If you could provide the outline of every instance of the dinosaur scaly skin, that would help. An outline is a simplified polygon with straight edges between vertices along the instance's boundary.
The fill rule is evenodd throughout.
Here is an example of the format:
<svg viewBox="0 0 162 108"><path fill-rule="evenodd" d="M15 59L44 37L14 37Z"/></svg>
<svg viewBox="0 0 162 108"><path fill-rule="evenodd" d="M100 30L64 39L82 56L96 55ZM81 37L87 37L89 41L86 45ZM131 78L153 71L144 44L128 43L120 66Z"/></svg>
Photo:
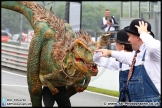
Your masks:
<svg viewBox="0 0 162 108"><path fill-rule="evenodd" d="M93 54L97 44L93 42L91 38L87 32L83 31L78 32L74 33L70 25L62 20L57 16L50 10L45 9L44 7L39 5L34 2L28 1L4 1L1 3L1 7L18 12L24 15L28 20L32 27L34 31L34 35L31 41L28 54L27 69L27 80L30 97L33 107L42 107L42 86L48 86L52 93L55 94L59 92L55 87L60 86L66 86L69 97L73 95L78 92L83 92L87 87L91 79L91 76L96 76L98 72L97 65L93 61Z"/></svg>

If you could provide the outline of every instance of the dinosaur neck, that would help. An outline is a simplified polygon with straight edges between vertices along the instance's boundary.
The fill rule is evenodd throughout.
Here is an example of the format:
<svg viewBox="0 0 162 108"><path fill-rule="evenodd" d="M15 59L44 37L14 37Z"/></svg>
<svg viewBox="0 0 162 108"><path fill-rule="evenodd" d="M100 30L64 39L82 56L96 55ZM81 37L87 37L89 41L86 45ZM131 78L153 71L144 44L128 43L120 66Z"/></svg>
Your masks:
<svg viewBox="0 0 162 108"><path fill-rule="evenodd" d="M13 2L9 1L2 1L1 4L1 8L3 8L11 10L22 14L26 17L33 28L34 28L34 24L33 21L34 23L33 18L33 11L29 8L27 6L23 5L17 1L11 1Z"/></svg>

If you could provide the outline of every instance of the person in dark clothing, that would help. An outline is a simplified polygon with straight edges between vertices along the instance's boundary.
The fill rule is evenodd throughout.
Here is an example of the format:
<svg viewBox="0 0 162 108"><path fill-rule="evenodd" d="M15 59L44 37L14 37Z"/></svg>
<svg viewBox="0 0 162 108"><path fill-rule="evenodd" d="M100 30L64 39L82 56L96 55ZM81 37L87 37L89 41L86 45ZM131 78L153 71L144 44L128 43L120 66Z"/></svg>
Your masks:
<svg viewBox="0 0 162 108"><path fill-rule="evenodd" d="M101 29L104 30L105 34L107 32L112 32L110 31L114 32L112 31L118 31L118 26L119 28L118 22L117 22L115 17L110 15L110 10L106 9L105 12L105 16L102 18L100 26ZM115 39L116 35L116 33L112 33L110 37L110 41L111 40ZM109 45L108 44L107 48L110 49L109 47L111 46Z"/></svg>
<svg viewBox="0 0 162 108"><path fill-rule="evenodd" d="M110 10L106 9L105 11L105 15L102 19L101 21L100 28L106 32L111 31L115 31L116 30L117 31L119 26L117 21L115 17L110 15Z"/></svg>
<svg viewBox="0 0 162 108"><path fill-rule="evenodd" d="M59 91L57 94L53 95L52 94L49 88L47 87L43 87L43 98L44 106L47 107L53 107L53 106L56 100L58 107L71 107L71 103L69 97L67 93L66 88L65 86L60 86L62 87L56 87Z"/></svg>

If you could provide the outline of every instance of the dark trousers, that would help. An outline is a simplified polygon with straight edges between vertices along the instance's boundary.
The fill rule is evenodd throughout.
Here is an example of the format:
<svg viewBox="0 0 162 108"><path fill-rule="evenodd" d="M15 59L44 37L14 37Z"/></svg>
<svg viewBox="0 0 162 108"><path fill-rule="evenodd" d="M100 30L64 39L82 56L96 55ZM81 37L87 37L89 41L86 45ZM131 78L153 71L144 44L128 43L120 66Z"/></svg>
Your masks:
<svg viewBox="0 0 162 108"><path fill-rule="evenodd" d="M66 91L66 87L64 86L60 87L56 87L59 91L60 92L54 95L52 95L52 94L48 87L43 87L43 100L45 107L53 107L53 106L56 100L58 107L71 107L70 99L69 98Z"/></svg>

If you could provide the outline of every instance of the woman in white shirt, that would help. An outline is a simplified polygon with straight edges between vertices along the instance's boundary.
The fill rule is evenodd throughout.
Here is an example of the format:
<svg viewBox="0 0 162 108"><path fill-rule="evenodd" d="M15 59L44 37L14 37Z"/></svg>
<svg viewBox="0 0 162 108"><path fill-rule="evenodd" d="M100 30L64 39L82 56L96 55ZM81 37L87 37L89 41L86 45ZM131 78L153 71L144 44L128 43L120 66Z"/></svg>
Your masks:
<svg viewBox="0 0 162 108"><path fill-rule="evenodd" d="M119 91L121 91L122 87L124 87L126 83L128 77L129 67L130 69L129 65L125 64L123 64L118 61L114 58L110 57L110 58L105 57L101 57L99 56L103 53L100 52L96 52L98 53L95 53L93 57L93 61L99 66L100 66L113 70L119 70ZM126 32L122 29L123 30L118 31L116 41L115 39L116 47L116 48L118 51L131 52L133 51L131 45L128 41L128 36ZM120 95L119 100L120 101L124 100L121 98L124 97Z"/></svg>

